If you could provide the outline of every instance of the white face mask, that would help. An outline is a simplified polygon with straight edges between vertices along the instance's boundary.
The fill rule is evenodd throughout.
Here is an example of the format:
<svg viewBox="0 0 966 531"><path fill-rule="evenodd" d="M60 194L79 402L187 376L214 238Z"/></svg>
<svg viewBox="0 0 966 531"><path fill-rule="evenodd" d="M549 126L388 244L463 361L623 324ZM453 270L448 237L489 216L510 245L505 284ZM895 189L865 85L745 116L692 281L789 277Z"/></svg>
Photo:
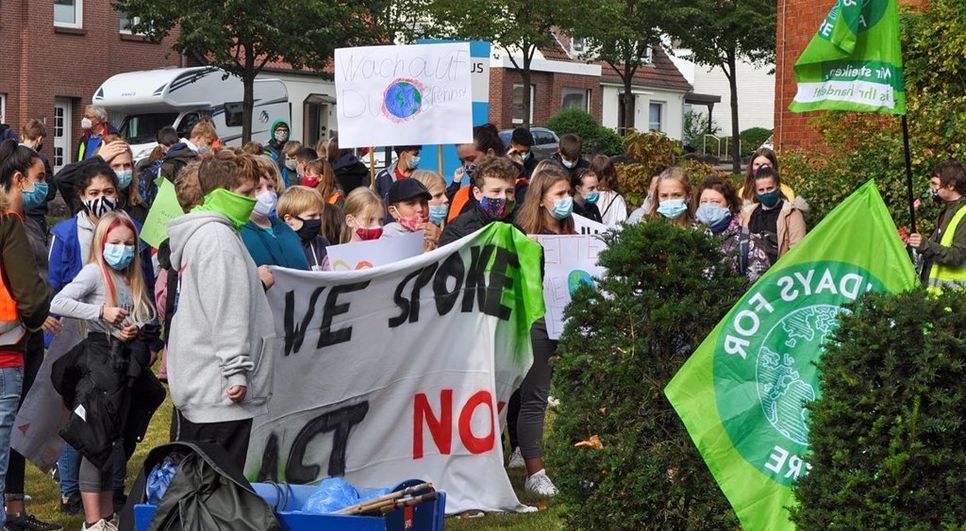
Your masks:
<svg viewBox="0 0 966 531"><path fill-rule="evenodd" d="M87 130L91 129L93 126L92 120L84 116L81 121L81 128Z"/></svg>
<svg viewBox="0 0 966 531"><path fill-rule="evenodd" d="M256 204L254 208L254 212L260 215L267 217L275 214L277 202L277 193L270 191L266 191L256 196Z"/></svg>

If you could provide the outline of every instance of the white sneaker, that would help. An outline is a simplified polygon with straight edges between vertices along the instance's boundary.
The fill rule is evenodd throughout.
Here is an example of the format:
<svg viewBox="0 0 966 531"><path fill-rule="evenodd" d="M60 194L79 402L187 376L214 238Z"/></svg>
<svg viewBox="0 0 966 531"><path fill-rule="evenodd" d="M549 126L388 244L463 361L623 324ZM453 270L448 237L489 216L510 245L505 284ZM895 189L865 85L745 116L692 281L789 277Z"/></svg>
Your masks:
<svg viewBox="0 0 966 531"><path fill-rule="evenodd" d="M560 405L560 400L552 396L548 396L548 406L552 408L558 408Z"/></svg>
<svg viewBox="0 0 966 531"><path fill-rule="evenodd" d="M109 525L106 520L100 519L99 521L89 527L86 522L82 526L81 531L114 531L118 528Z"/></svg>
<svg viewBox="0 0 966 531"><path fill-rule="evenodd" d="M525 462L523 458L519 447L516 447L513 451L507 464L506 468L511 469L517 469L525 467Z"/></svg>
<svg viewBox="0 0 966 531"><path fill-rule="evenodd" d="M554 484L546 474L545 469L543 469L527 477L524 487L527 492L543 496L555 496L558 491Z"/></svg>

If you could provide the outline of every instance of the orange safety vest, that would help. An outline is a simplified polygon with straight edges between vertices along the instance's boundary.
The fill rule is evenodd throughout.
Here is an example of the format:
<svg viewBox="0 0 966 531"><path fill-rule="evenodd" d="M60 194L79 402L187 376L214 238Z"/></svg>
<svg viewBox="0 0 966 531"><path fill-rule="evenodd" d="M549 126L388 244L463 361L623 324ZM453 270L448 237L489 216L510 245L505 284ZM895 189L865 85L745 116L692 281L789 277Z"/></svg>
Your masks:
<svg viewBox="0 0 966 531"><path fill-rule="evenodd" d="M452 201L450 207L447 219L448 222L452 222L456 217L458 217L464 207L469 200L469 195L471 187L470 185L460 188L454 196Z"/></svg>
<svg viewBox="0 0 966 531"><path fill-rule="evenodd" d="M10 292L3 274L4 264L0 263L0 346L16 345L26 333L26 329L21 322L17 305ZM4 215L15 215L20 218L19 214L12 212L8 212Z"/></svg>

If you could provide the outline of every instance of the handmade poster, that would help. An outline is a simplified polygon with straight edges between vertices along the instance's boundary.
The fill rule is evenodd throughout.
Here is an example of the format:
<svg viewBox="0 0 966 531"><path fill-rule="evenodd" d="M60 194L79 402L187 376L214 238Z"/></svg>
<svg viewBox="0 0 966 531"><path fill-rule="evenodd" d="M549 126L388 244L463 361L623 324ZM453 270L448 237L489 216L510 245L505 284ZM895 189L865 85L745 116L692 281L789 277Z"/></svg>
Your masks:
<svg viewBox="0 0 966 531"><path fill-rule="evenodd" d="M534 235L534 239L544 247L544 297L546 308L546 322L549 339L559 339L564 327L564 310L571 300L573 294L581 284L596 286L595 278L599 278L604 270L597 265L598 254L607 247L602 240L592 235Z"/></svg>
<svg viewBox="0 0 966 531"><path fill-rule="evenodd" d="M167 178L158 178L158 192L146 218L140 234L141 240L157 249L163 241L167 239L167 222L185 214L178 202L174 186Z"/></svg>
<svg viewBox="0 0 966 531"><path fill-rule="evenodd" d="M464 42L427 45L398 45L340 48L335 51L335 79L338 104L337 115L340 148L357 147L465 143L472 142L472 112L473 108L470 43Z"/></svg>
<svg viewBox="0 0 966 531"><path fill-rule="evenodd" d="M386 265L420 255L423 251L425 236L421 230L414 233L391 238L382 238L375 240L355 242L330 246L326 248L328 260L332 271L347 271L365 269Z"/></svg>
<svg viewBox="0 0 966 531"><path fill-rule="evenodd" d="M574 223L576 232L581 235L588 235L601 234L606 232L612 228L604 224L576 214L573 214Z"/></svg>
<svg viewBox="0 0 966 531"><path fill-rule="evenodd" d="M342 476L355 486L392 486L407 478L429 481L447 493L446 513L477 509L487 511L524 511L505 472L500 434L506 403L532 364L529 328L543 313L539 246L508 224L494 224L440 249L379 268L354 271L317 273L274 268L275 286L267 293L273 312L276 336L266 339L266 348L276 348L272 396L266 415L255 417L245 472L249 480L309 483L331 476Z"/></svg>

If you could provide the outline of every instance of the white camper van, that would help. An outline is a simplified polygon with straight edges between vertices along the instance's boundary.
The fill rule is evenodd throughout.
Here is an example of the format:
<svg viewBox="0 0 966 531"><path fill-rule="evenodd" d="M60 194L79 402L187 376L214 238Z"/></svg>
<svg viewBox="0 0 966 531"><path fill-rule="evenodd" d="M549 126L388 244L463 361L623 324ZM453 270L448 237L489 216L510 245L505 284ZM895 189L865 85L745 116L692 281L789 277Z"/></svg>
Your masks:
<svg viewBox="0 0 966 531"><path fill-rule="evenodd" d="M156 132L164 126L174 126L180 138L187 138L193 126L205 115L213 119L220 138L227 145L239 146L241 142L242 126L243 85L241 79L215 67L195 67L191 68L166 68L117 74L106 80L94 94L93 103L105 107L122 135L130 141L135 160L147 157L156 145ZM291 126L290 109L286 86L278 79L257 79L254 84L254 105L252 123L252 140L265 144L271 139L270 127L278 120L283 120Z"/></svg>

